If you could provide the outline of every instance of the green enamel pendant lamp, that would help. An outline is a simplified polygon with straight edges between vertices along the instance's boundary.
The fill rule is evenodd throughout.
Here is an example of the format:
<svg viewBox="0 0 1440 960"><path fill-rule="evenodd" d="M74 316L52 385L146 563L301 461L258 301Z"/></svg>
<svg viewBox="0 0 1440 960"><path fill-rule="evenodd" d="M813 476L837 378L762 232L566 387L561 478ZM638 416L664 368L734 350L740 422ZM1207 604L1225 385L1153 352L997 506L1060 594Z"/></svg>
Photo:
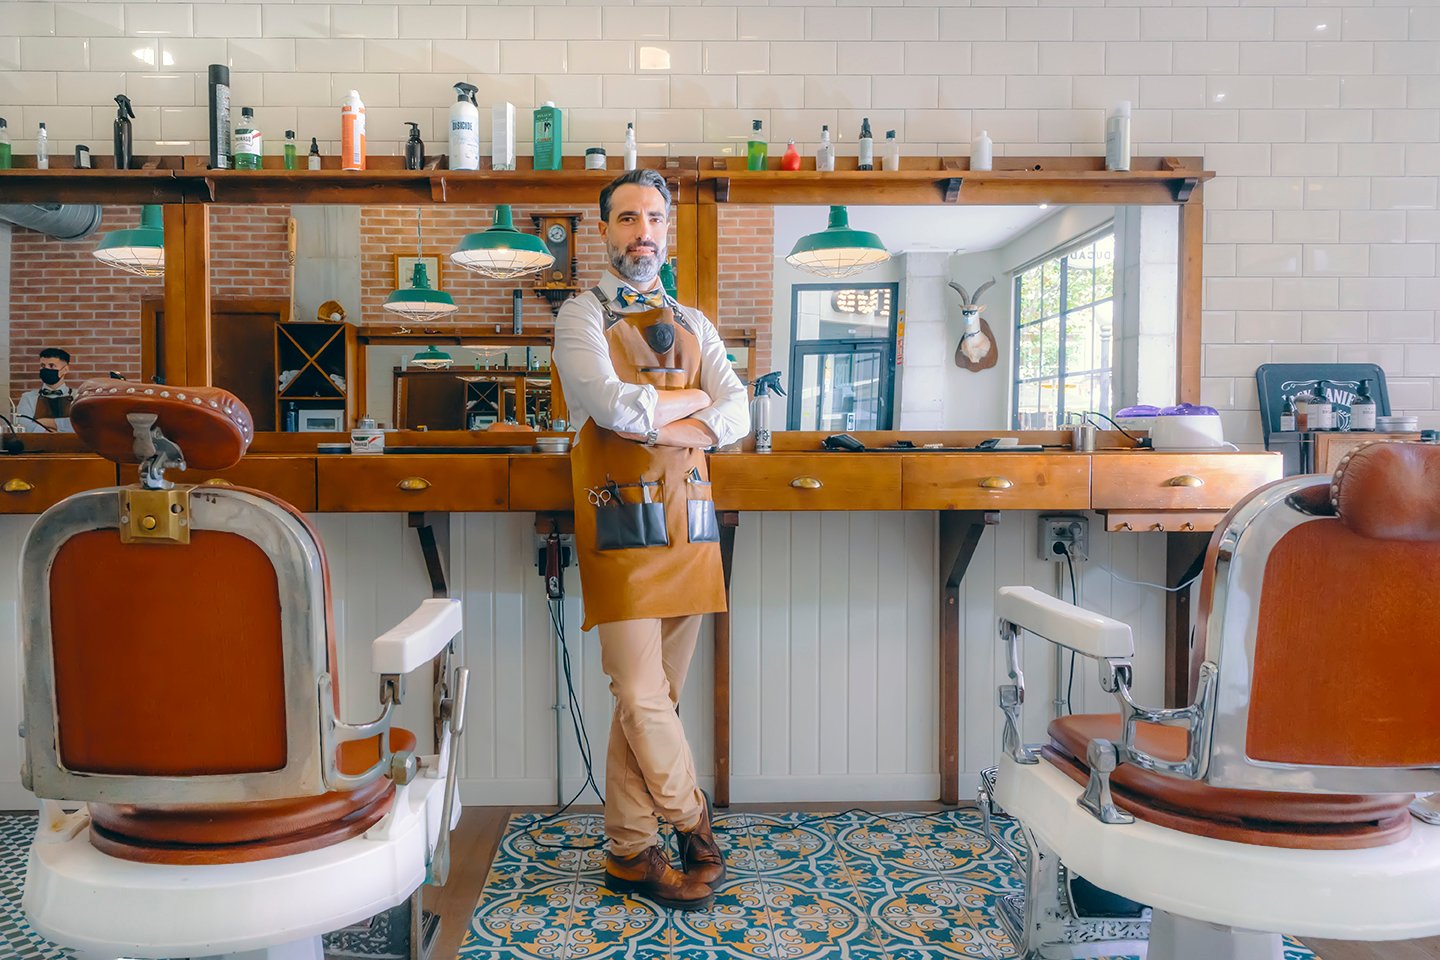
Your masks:
<svg viewBox="0 0 1440 960"><path fill-rule="evenodd" d="M444 369L450 367L452 363L452 356L432 345L417 353L410 361L414 365L426 369Z"/></svg>
<svg viewBox="0 0 1440 960"><path fill-rule="evenodd" d="M846 206L830 206L829 223L825 230L805 236L798 240L786 260L794 267L826 278L841 279L855 275L890 260L890 255L877 234L850 228Z"/></svg>
<svg viewBox="0 0 1440 960"><path fill-rule="evenodd" d="M130 273L149 278L158 278L164 276L164 242L162 209L160 205L144 205L141 209L140 225L135 228L110 231L100 241L92 253L97 260Z"/></svg>
<svg viewBox="0 0 1440 960"><path fill-rule="evenodd" d="M390 294L383 305L386 310L414 322L425 322L446 318L457 312L458 308L450 294L431 287L426 264L423 258L423 246L420 240L420 211L417 207L417 260L413 268L411 286L397 289Z"/></svg>
<svg viewBox="0 0 1440 960"><path fill-rule="evenodd" d="M520 231L514 227L511 205L506 204L496 206L493 226L484 231L471 233L463 237L450 256L452 262L465 269L486 277L498 279L509 279L537 272L551 266L555 259L539 237Z"/></svg>

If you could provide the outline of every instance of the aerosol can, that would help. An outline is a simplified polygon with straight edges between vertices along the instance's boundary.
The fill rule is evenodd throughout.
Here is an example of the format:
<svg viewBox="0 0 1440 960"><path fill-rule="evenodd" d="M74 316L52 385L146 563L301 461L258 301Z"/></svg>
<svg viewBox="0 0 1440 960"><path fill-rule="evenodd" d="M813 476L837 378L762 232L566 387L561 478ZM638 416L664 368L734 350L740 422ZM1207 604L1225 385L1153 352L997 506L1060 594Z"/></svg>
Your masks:
<svg viewBox="0 0 1440 960"><path fill-rule="evenodd" d="M781 371L773 371L753 380L754 396L750 408L751 420L755 438L755 453L770 453L772 448L772 415L770 395L775 394L782 397L786 395L780 383Z"/></svg>

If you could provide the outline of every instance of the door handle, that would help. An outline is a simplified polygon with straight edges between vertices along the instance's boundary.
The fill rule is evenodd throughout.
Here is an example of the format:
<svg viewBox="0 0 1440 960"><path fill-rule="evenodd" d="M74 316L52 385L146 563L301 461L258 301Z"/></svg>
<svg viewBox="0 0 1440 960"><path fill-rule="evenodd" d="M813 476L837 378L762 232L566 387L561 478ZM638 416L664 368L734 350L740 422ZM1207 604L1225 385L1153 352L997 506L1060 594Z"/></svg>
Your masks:
<svg viewBox="0 0 1440 960"><path fill-rule="evenodd" d="M1175 487L1183 487L1196 488L1204 485L1204 479L1193 475L1182 475L1171 478L1167 481L1167 485Z"/></svg>
<svg viewBox="0 0 1440 960"><path fill-rule="evenodd" d="M990 490L1003 490L1013 488L1013 482L1006 477L988 477L980 480L979 487Z"/></svg>
<svg viewBox="0 0 1440 960"><path fill-rule="evenodd" d="M810 490L819 489L823 486L823 482L814 477L802 476L792 480L790 484L793 488Z"/></svg>
<svg viewBox="0 0 1440 960"><path fill-rule="evenodd" d="M419 492L427 489L432 485L429 481L421 477L408 477L401 480L397 483L397 487L402 490L410 492Z"/></svg>
<svg viewBox="0 0 1440 960"><path fill-rule="evenodd" d="M28 492L34 489L32 484L22 479L17 478L13 478L3 482L3 490L7 493L21 493Z"/></svg>

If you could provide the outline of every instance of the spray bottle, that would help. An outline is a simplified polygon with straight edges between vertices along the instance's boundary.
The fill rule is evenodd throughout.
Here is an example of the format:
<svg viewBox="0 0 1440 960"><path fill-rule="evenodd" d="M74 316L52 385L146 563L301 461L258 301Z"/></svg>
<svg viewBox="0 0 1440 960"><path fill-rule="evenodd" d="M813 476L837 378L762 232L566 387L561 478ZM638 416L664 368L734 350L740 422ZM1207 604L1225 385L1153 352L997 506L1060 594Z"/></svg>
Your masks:
<svg viewBox="0 0 1440 960"><path fill-rule="evenodd" d="M782 371L773 371L757 378L753 381L754 397L751 403L750 412L755 441L755 453L771 453L772 417L770 394L786 395L780 383Z"/></svg>
<svg viewBox="0 0 1440 960"><path fill-rule="evenodd" d="M366 144L365 107L357 91L352 89L342 102L341 121L341 170L363 171L366 167Z"/></svg>
<svg viewBox="0 0 1440 960"><path fill-rule="evenodd" d="M316 137L312 137L311 143L307 160L307 166L309 170L320 170L322 167L321 158Z"/></svg>
<svg viewBox="0 0 1440 960"><path fill-rule="evenodd" d="M131 121L135 116L130 99L124 94L114 96L117 107L117 116L113 124L113 137L115 168L119 170L130 169L133 152L133 137Z"/></svg>
<svg viewBox="0 0 1440 960"><path fill-rule="evenodd" d="M477 86L466 82L458 82L452 85L458 97L449 110L449 168L456 170L478 170L480 153L479 122L479 112L476 100Z"/></svg>

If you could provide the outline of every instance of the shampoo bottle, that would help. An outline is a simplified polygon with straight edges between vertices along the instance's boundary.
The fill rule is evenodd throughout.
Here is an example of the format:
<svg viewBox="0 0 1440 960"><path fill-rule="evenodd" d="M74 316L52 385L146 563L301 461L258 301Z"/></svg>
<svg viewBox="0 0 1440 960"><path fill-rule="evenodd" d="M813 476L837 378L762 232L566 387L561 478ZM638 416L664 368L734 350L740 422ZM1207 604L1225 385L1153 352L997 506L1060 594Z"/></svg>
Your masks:
<svg viewBox="0 0 1440 960"><path fill-rule="evenodd" d="M477 87L466 82L457 82L453 86L457 96L449 111L449 168L457 170L479 170L480 143L478 127L479 113L476 98Z"/></svg>
<svg viewBox="0 0 1440 960"><path fill-rule="evenodd" d="M562 111L551 101L546 101L543 106L534 111L534 170L558 170L562 168L563 144L563 120Z"/></svg>
<svg viewBox="0 0 1440 960"><path fill-rule="evenodd" d="M900 156L895 130L890 130L886 132L885 151L883 158L883 169L887 171L898 171L900 167Z"/></svg>
<svg viewBox="0 0 1440 960"><path fill-rule="evenodd" d="M119 170L130 169L133 156L133 135L131 122L135 115L129 98L124 94L114 96L117 106L117 115L113 125L113 137L115 168Z"/></svg>
<svg viewBox="0 0 1440 960"><path fill-rule="evenodd" d="M752 171L765 170L768 156L768 145L763 132L763 120L757 119L752 122L752 130L747 147L747 169Z"/></svg>
<svg viewBox="0 0 1440 960"><path fill-rule="evenodd" d="M36 145L36 169L49 169L48 146L48 134L45 122L40 122L38 126Z"/></svg>
<svg viewBox="0 0 1440 960"><path fill-rule="evenodd" d="M993 143L986 130L982 130L974 142L972 149L970 170L991 170L993 166Z"/></svg>
<svg viewBox="0 0 1440 960"><path fill-rule="evenodd" d="M420 135L418 122L406 122L410 128L409 137L405 148L406 170L421 170L424 165L424 145Z"/></svg>
<svg viewBox="0 0 1440 960"><path fill-rule="evenodd" d="M0 118L0 169L12 169L12 144L8 132L8 124L4 118Z"/></svg>
<svg viewBox="0 0 1440 960"><path fill-rule="evenodd" d="M210 153L209 164L212 169L229 169L231 164L230 77L228 65L210 64L209 69L209 101L208 112Z"/></svg>
<svg viewBox="0 0 1440 960"><path fill-rule="evenodd" d="M1106 146L1106 169L1114 171L1128 171L1130 167L1131 140L1130 129L1131 101L1121 101L1107 121L1105 142Z"/></svg>
<svg viewBox="0 0 1440 960"><path fill-rule="evenodd" d="M816 151L816 171L834 171L835 155L828 125L822 125L821 138Z"/></svg>
<svg viewBox="0 0 1440 960"><path fill-rule="evenodd" d="M633 122L627 122L624 150L624 162L623 169L628 172L637 168L637 147L635 131Z"/></svg>
<svg viewBox="0 0 1440 960"><path fill-rule="evenodd" d="M284 168L287 170L293 170L297 169L297 147L294 130L285 130L284 155Z"/></svg>
<svg viewBox="0 0 1440 960"><path fill-rule="evenodd" d="M260 170L262 165L261 158L263 154L263 138L254 121L253 108L243 107L241 113L241 120L234 132L234 165L236 170Z"/></svg>
<svg viewBox="0 0 1440 960"><path fill-rule="evenodd" d="M307 160L307 166L309 170L321 170L321 158L318 146L317 138L312 137L312 139Z"/></svg>
<svg viewBox="0 0 1440 960"><path fill-rule="evenodd" d="M366 168L366 146L365 107L357 91L352 89L342 103L341 130L341 166L342 170L361 171Z"/></svg>
<svg viewBox="0 0 1440 960"><path fill-rule="evenodd" d="M874 170L873 157L873 138L868 118L862 118L862 125L859 140L858 163L858 170Z"/></svg>
<svg viewBox="0 0 1440 960"><path fill-rule="evenodd" d="M1376 427L1377 404L1369 392L1370 379L1363 379L1359 386L1357 395L1350 405L1350 429L1360 431L1374 431Z"/></svg>
<svg viewBox="0 0 1440 960"><path fill-rule="evenodd" d="M787 171L798 171L801 167L801 158L793 139L788 141L787 149L781 159L780 168Z"/></svg>

